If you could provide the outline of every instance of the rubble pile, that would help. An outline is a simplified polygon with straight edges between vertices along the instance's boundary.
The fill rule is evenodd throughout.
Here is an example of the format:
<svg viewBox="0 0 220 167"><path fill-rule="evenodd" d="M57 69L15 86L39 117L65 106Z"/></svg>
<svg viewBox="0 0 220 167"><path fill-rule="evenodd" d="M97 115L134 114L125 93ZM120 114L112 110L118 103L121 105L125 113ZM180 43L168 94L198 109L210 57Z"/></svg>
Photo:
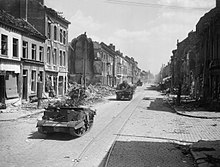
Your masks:
<svg viewBox="0 0 220 167"><path fill-rule="evenodd" d="M98 102L103 100L104 97L115 94L115 89L108 86L98 85L91 85L91 84L85 88L81 85L76 83L71 83L69 84L69 88L67 91L66 95L60 98L56 97L50 97L48 96L42 99L41 100L41 107L39 108L47 108L48 106L59 107L77 107L81 105L87 105ZM37 103L35 100L34 102L22 103L22 106L20 106L24 109L31 110L37 108Z"/></svg>
<svg viewBox="0 0 220 167"><path fill-rule="evenodd" d="M91 103L92 103L102 100L103 98L104 97L115 94L115 89L108 86L98 85L89 85L86 90L86 95L85 102L86 104Z"/></svg>
<svg viewBox="0 0 220 167"><path fill-rule="evenodd" d="M90 85L85 88L82 86L76 83L71 83L73 84L69 84L69 88L66 95L52 104L52 103L49 104L57 107L66 106L72 107L76 107L80 105L88 105L97 102L101 101L104 97L114 94L115 94L115 89L108 86L98 85Z"/></svg>

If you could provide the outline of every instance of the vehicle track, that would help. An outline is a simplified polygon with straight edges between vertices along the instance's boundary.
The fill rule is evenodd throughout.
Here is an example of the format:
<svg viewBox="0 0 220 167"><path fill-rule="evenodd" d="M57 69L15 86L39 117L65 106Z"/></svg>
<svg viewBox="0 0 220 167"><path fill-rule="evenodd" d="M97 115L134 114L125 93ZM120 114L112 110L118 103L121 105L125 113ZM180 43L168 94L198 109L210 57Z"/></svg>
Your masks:
<svg viewBox="0 0 220 167"><path fill-rule="evenodd" d="M119 129L118 133L122 132L122 131L129 119L130 118L137 107L141 99L142 99L143 93L142 93L137 96L123 109L104 127L99 133L95 135L91 141L86 145L82 151L74 161L73 167L74 166L78 166L80 164L80 160L82 159L87 151L90 147L96 140L99 137L110 127L113 123L114 122L124 114L126 110L131 110L131 113L129 113L129 116L122 125ZM115 143L118 138L118 135L116 135L115 139L114 139L112 147L110 148L110 152L111 152ZM108 159L110 156L111 155L108 155ZM133 107L131 106L136 105Z"/></svg>

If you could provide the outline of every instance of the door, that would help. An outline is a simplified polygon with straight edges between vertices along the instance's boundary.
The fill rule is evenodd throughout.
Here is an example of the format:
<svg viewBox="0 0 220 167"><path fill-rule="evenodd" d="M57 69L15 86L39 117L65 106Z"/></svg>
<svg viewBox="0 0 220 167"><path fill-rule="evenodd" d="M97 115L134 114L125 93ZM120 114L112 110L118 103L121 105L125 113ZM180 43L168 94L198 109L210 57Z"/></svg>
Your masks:
<svg viewBox="0 0 220 167"><path fill-rule="evenodd" d="M1 82L0 87L0 103L5 103L5 76L4 75L0 75L0 84Z"/></svg>
<svg viewBox="0 0 220 167"><path fill-rule="evenodd" d="M26 99L27 101L28 91L28 71L27 70L23 70L23 86L22 99Z"/></svg>

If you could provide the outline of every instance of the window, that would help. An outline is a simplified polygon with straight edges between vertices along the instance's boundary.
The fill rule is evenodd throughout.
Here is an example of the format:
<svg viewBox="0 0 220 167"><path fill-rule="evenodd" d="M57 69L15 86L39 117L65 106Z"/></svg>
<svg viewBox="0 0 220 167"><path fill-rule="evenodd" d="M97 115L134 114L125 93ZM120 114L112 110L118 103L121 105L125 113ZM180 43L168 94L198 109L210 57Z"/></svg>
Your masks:
<svg viewBox="0 0 220 167"><path fill-rule="evenodd" d="M36 45L34 44L32 44L32 60L36 60Z"/></svg>
<svg viewBox="0 0 220 167"><path fill-rule="evenodd" d="M51 64L51 59L50 54L51 56L51 50L49 46L47 49L47 63L50 64Z"/></svg>
<svg viewBox="0 0 220 167"><path fill-rule="evenodd" d="M53 64L56 65L57 63L57 50L58 49L54 48L53 57Z"/></svg>
<svg viewBox="0 0 220 167"><path fill-rule="evenodd" d="M43 71L40 71L38 75L38 81L44 82L43 81Z"/></svg>
<svg viewBox="0 0 220 167"><path fill-rule="evenodd" d="M31 91L35 92L36 90L36 71L32 70L31 75Z"/></svg>
<svg viewBox="0 0 220 167"><path fill-rule="evenodd" d="M61 28L60 30L60 40L61 44L63 40L63 32Z"/></svg>
<svg viewBox="0 0 220 167"><path fill-rule="evenodd" d="M47 27L47 36L50 40L51 38L51 24L52 23L48 22Z"/></svg>
<svg viewBox="0 0 220 167"><path fill-rule="evenodd" d="M14 38L13 39L13 57L18 57L18 39Z"/></svg>
<svg viewBox="0 0 220 167"><path fill-rule="evenodd" d="M66 55L64 50L63 55L63 66L66 66Z"/></svg>
<svg viewBox="0 0 220 167"><path fill-rule="evenodd" d="M39 48L39 61L42 62L43 62L44 49L41 45Z"/></svg>
<svg viewBox="0 0 220 167"><path fill-rule="evenodd" d="M57 28L58 27L54 26L54 40L57 40Z"/></svg>
<svg viewBox="0 0 220 167"><path fill-rule="evenodd" d="M23 51L22 55L23 53L22 57L24 58L28 58L28 42L24 41L23 42Z"/></svg>
<svg viewBox="0 0 220 167"><path fill-rule="evenodd" d="M63 44L66 44L66 33L67 32L63 31Z"/></svg>
<svg viewBox="0 0 220 167"><path fill-rule="evenodd" d="M1 54L3 55L7 55L8 53L7 54L8 48L8 37L7 36L2 34L1 37Z"/></svg>
<svg viewBox="0 0 220 167"><path fill-rule="evenodd" d="M62 51L60 51L60 58L59 56L60 62L60 66L62 66Z"/></svg>

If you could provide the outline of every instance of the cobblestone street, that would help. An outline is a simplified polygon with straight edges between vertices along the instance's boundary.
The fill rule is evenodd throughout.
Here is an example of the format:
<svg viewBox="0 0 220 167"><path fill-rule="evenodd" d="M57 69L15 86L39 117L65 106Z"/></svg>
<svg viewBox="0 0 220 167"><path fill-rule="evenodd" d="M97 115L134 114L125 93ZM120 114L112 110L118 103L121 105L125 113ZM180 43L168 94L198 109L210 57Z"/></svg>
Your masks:
<svg viewBox="0 0 220 167"><path fill-rule="evenodd" d="M160 104L164 99L164 97L157 94L155 97L155 92L151 92L147 91L145 99L152 99L150 100L142 100L129 120L123 130L118 136L117 140L114 146L110 157L108 161L109 166L134 166L134 164L137 166L159 166L163 164L162 166L193 166L193 159L191 162L178 151L174 143L184 146L189 146L201 140L210 141L215 141L220 139L220 133L219 129L220 125L220 119L203 119L195 117L196 118L180 115L179 115L168 106L164 106ZM210 115L218 115L218 113L210 113ZM217 148L208 148L212 150ZM202 165L207 166L205 165L203 160ZM195 161L196 164L199 165L199 163ZM200 163L201 161L201 154L200 156ZM160 102L156 104L155 102Z"/></svg>
<svg viewBox="0 0 220 167"><path fill-rule="evenodd" d="M114 100L115 96L110 96L104 101L93 106L97 109L97 115L94 126L89 133L78 139L71 139L69 136L57 134L50 136L43 135L36 132L36 120L41 118L41 111L34 110L27 114L16 112L14 116L13 112L5 113L1 113L0 117L1 131L1 160L4 166L68 166L100 166L98 167L109 166L117 167L126 166L168 166L187 166L192 167L195 163L199 164L204 155L199 152L190 153L191 146L197 151L201 149L197 142L201 140L208 141L215 141L220 139L220 133L219 128L220 124L219 113L209 113L211 117L218 116L214 119L208 119L198 118L198 112L195 117L191 116L186 112L182 115L178 114L177 111L170 107L166 101L166 96L162 96L160 92L148 90L143 87L137 89L134 98L131 102L127 101L118 101ZM207 149L212 151L216 149L209 145ZM13 119L8 119L11 115Z"/></svg>

